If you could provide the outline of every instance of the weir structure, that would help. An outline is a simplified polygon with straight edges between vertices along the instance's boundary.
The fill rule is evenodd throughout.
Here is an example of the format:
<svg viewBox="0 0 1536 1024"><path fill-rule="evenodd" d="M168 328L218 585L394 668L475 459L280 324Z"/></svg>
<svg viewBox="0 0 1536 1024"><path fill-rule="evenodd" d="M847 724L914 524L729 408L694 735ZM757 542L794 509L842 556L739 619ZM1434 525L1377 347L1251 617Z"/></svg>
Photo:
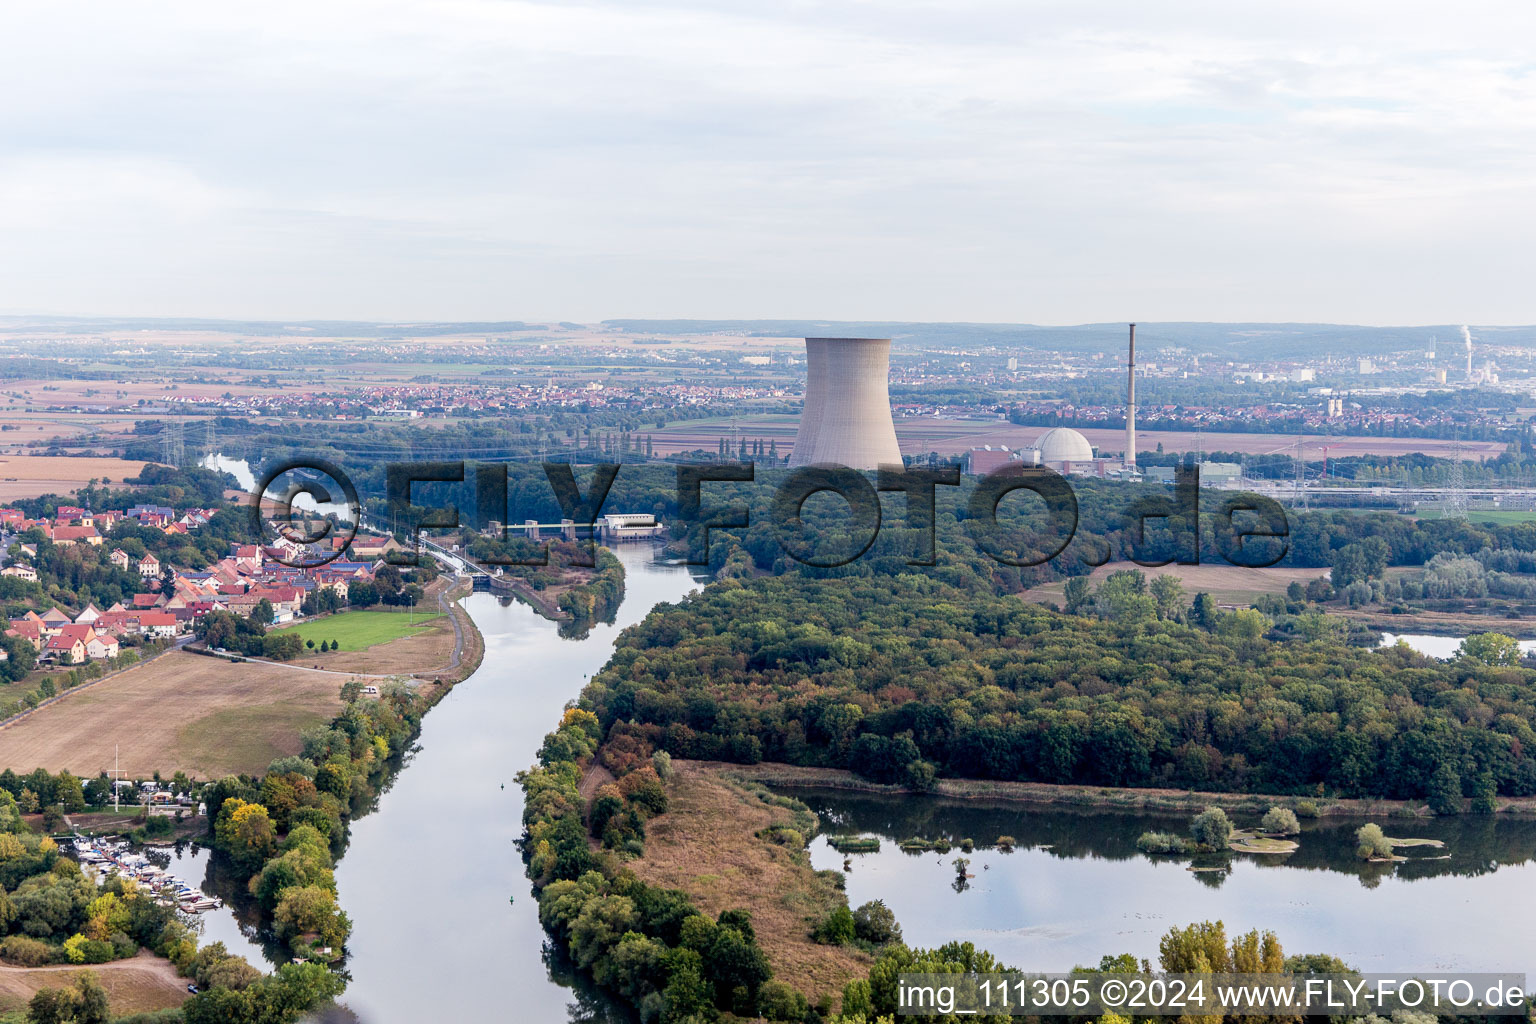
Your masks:
<svg viewBox="0 0 1536 1024"><path fill-rule="evenodd" d="M902 461L891 414L888 387L890 339L862 338L806 338L808 376L802 417L789 462L789 466L834 465L863 470L877 469L882 465L902 467Z"/></svg>

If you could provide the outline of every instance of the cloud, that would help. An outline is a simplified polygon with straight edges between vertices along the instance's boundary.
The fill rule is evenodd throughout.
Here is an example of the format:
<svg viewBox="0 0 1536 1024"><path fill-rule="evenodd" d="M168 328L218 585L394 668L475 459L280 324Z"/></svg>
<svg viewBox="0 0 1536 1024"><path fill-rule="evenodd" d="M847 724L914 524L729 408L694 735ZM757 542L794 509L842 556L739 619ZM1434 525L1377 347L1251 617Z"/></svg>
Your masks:
<svg viewBox="0 0 1536 1024"><path fill-rule="evenodd" d="M1360 322L1536 320L1515 280L1535 210L1527 188L1536 151L1536 74L1524 51L1536 11L1407 4L1182 5L997 3L376 3L134 6L104 3L14 10L0 20L0 89L18 100L0 108L0 220L9 241L0 269L31 308L83 313L474 318L761 315L1070 322L1115 319L1334 319Z"/></svg>

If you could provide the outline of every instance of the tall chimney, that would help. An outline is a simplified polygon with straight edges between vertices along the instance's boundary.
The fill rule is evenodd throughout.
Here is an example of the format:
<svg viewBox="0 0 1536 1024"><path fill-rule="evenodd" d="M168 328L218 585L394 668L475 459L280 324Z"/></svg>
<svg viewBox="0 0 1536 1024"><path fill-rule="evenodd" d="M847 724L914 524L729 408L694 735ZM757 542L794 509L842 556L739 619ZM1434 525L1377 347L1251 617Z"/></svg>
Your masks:
<svg viewBox="0 0 1536 1024"><path fill-rule="evenodd" d="M1136 469L1136 452L1137 448L1135 419L1136 413L1135 380L1135 323L1130 323L1129 329L1128 389L1127 394L1126 425L1126 451L1124 463L1127 469L1132 470Z"/></svg>

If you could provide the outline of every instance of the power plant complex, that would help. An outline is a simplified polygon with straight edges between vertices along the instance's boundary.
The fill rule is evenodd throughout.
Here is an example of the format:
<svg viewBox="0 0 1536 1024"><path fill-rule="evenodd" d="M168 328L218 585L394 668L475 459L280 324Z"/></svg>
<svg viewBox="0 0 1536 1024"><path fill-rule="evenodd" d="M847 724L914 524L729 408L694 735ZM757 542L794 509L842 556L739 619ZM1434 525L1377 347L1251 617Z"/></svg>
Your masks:
<svg viewBox="0 0 1536 1024"><path fill-rule="evenodd" d="M866 338L805 338L808 372L801 420L788 464L792 467L815 465L836 465L861 470L903 465L891 412L888 386L890 339ZM1047 430L1030 447L1019 450L987 446L970 450L965 461L968 473L987 473L1011 463L1048 467L1060 473L1137 478L1135 324L1130 324L1127 369L1125 453L1119 462L1097 455L1083 434L1066 426Z"/></svg>
<svg viewBox="0 0 1536 1024"><path fill-rule="evenodd" d="M902 462L891 413L888 386L890 339L860 338L805 338L808 374L803 410L789 466L834 465L870 471L884 465L900 467Z"/></svg>

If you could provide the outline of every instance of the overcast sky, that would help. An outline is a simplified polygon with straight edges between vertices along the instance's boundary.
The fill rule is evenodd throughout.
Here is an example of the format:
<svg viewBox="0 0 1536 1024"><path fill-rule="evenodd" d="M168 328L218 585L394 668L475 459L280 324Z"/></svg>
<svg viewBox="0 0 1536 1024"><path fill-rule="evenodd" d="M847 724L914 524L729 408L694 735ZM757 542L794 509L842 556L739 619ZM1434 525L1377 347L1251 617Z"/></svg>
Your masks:
<svg viewBox="0 0 1536 1024"><path fill-rule="evenodd" d="M1066 323L1125 320L1299 320L1378 323L1536 323L1529 254L1536 220L1536 5L1377 3L911 2L455 3L105 3L6 5L0 32L0 311L72 314L391 319L598 319L606 317L793 317Z"/></svg>

